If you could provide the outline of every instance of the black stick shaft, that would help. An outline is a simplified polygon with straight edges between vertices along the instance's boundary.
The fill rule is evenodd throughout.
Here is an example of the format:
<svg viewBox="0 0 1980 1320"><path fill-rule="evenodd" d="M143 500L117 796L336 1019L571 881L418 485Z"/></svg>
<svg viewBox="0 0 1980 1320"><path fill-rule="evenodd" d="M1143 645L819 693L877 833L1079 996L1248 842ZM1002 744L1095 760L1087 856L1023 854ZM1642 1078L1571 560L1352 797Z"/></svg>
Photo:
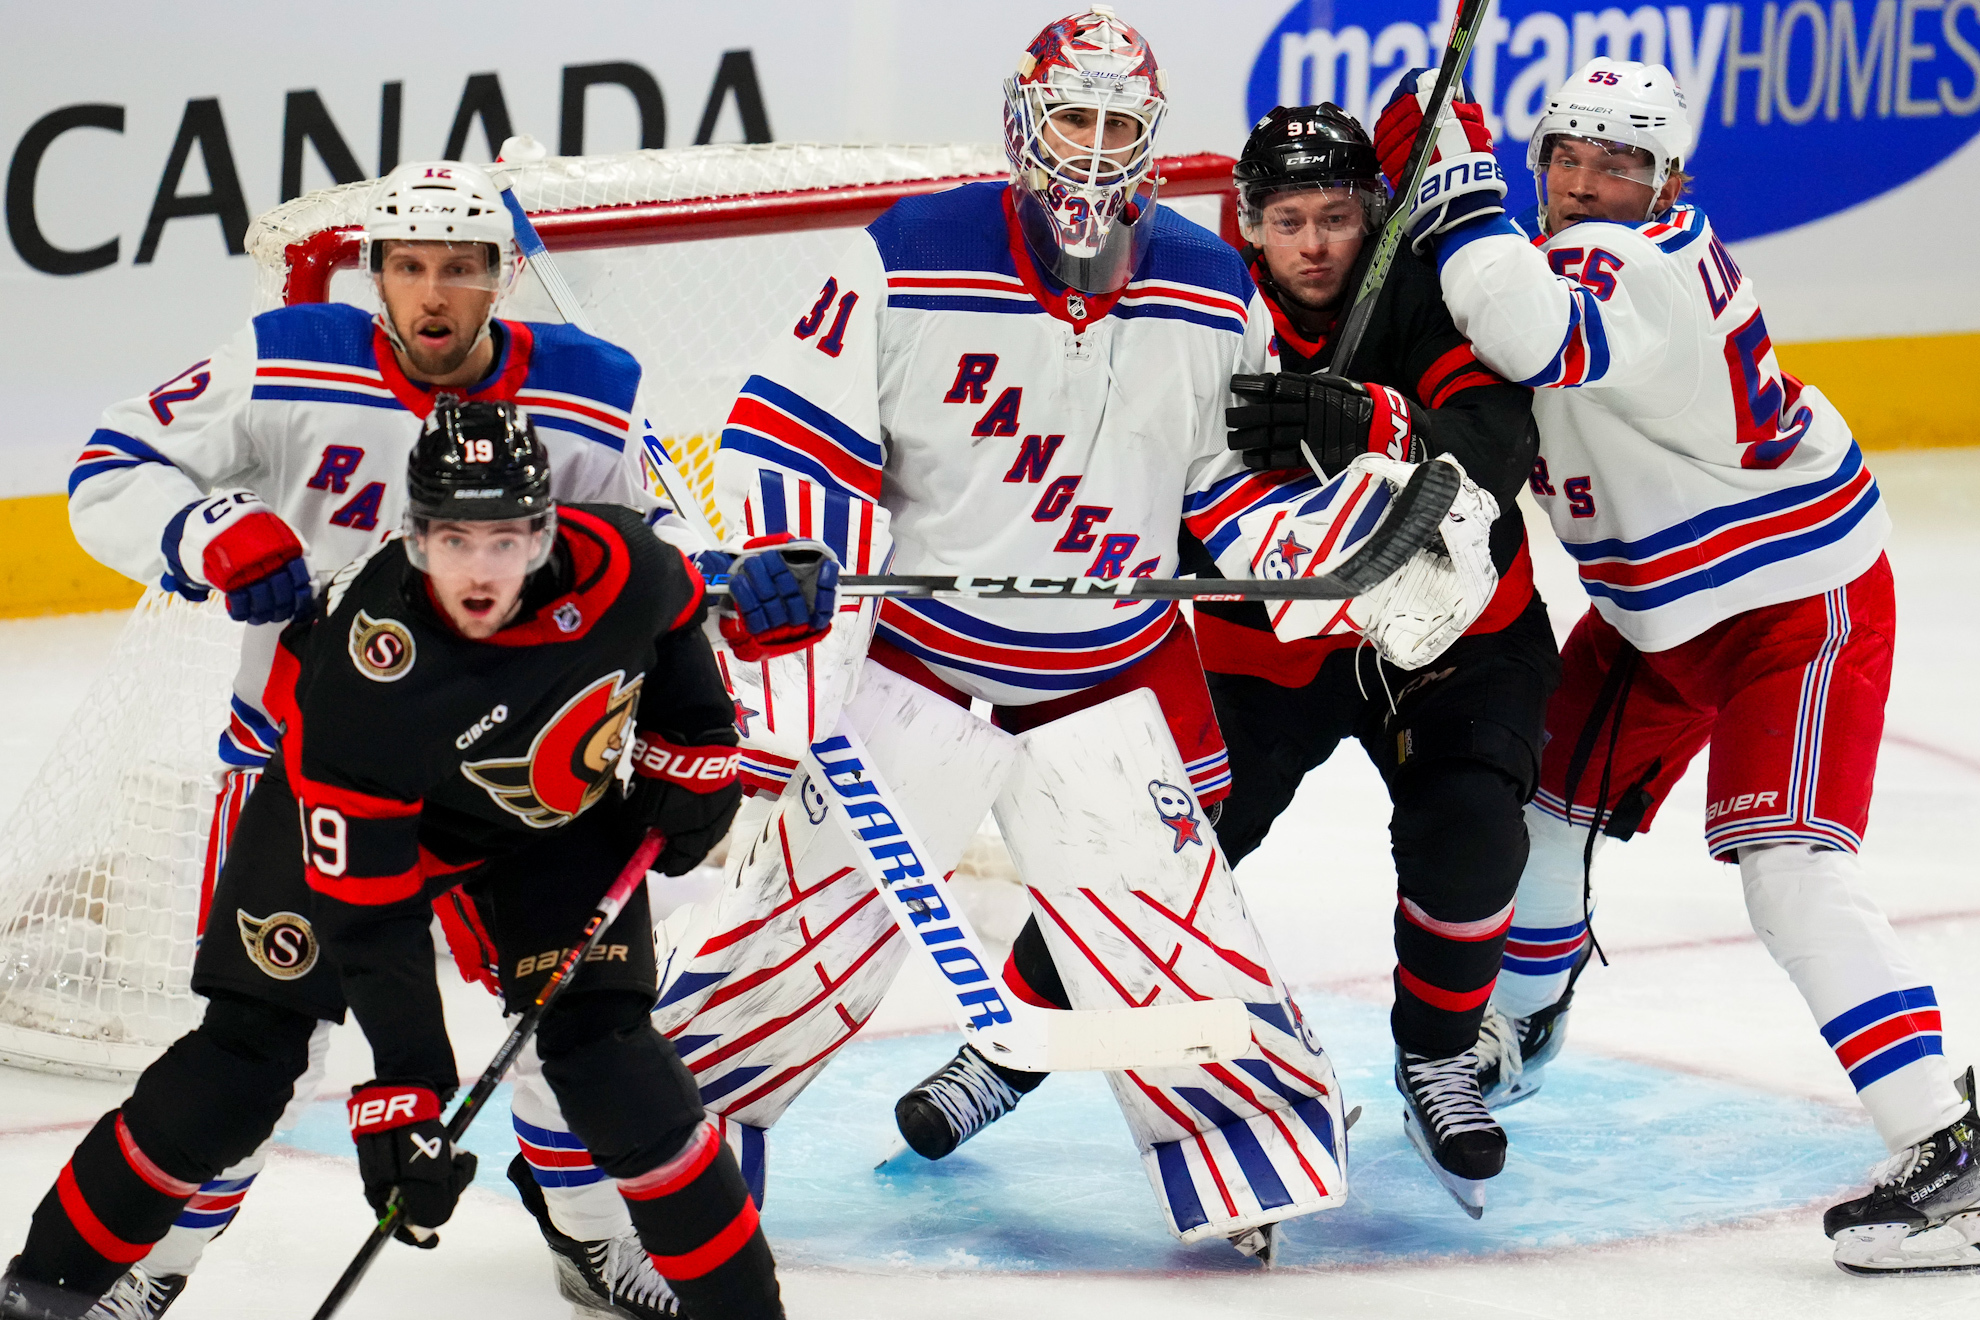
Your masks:
<svg viewBox="0 0 1980 1320"><path fill-rule="evenodd" d="M450 1145L458 1142L540 1024L550 1005L572 980L576 970L620 912L664 846L665 839L655 831L650 831L587 921L578 942L565 956L489 1063L466 1098L456 1108L446 1127ZM315 1313L312 1320L330 1320L348 1298L397 1227L402 1211L396 1191L383 1216Z"/></svg>

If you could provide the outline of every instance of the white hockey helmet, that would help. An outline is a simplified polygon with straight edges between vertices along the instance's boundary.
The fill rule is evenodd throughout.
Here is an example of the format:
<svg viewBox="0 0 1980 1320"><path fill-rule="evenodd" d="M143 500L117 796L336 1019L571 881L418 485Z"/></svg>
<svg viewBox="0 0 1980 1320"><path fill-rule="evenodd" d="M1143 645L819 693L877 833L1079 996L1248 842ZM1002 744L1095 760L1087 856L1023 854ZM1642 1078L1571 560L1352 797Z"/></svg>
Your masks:
<svg viewBox="0 0 1980 1320"><path fill-rule="evenodd" d="M1033 254L1059 279L1084 293L1110 293L1126 285L1152 237L1155 203L1154 140L1166 106L1166 79L1145 39L1104 4L1094 4L1089 11L1050 23L1028 46L1015 74L1005 81L1005 146L1012 173L1012 194L1021 229ZM1090 145L1074 141L1055 117L1072 108L1088 109L1095 119ZM1136 125L1132 141L1106 141L1108 116L1125 115Z"/></svg>
<svg viewBox="0 0 1980 1320"><path fill-rule="evenodd" d="M1528 165L1543 189L1550 137L1578 137L1639 148L1652 157L1650 184L1654 196L1674 169L1680 169L1692 152L1694 132L1683 93L1668 67L1600 56L1591 60L1567 79L1551 98L1529 141Z"/></svg>
<svg viewBox="0 0 1980 1320"><path fill-rule="evenodd" d="M488 268L498 289L505 288L518 263L513 221L492 178L479 166L456 161L429 161L401 164L375 184L366 213L360 258L363 268L375 274L381 269L384 242L388 240L486 244L494 249Z"/></svg>

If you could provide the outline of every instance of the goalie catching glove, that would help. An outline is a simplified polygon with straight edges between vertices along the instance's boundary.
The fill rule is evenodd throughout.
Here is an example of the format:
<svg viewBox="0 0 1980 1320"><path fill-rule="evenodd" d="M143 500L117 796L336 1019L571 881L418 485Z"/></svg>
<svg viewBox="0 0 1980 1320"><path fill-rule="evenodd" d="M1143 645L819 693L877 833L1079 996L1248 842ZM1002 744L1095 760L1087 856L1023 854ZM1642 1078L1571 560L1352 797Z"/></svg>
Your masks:
<svg viewBox="0 0 1980 1320"><path fill-rule="evenodd" d="M396 1190L403 1215L394 1234L400 1241L428 1249L439 1244L433 1229L447 1222L477 1169L476 1155L454 1151L441 1121L438 1095L427 1086L372 1081L354 1088L347 1107L366 1200L382 1218Z"/></svg>
<svg viewBox="0 0 1980 1320"><path fill-rule="evenodd" d="M1229 448L1242 452L1244 465L1254 471L1304 467L1309 463L1301 447L1304 442L1322 474L1331 479L1366 452L1410 463L1423 461L1425 432L1420 408L1390 386L1359 383L1330 373L1233 375L1230 389L1244 402L1226 409Z"/></svg>
<svg viewBox="0 0 1980 1320"><path fill-rule="evenodd" d="M1427 546L1416 551L1400 570L1361 595L1345 601L1315 600L1277 602L1267 605L1275 634L1281 641L1353 633L1366 637L1383 659L1403 669L1418 669L1437 657L1478 618L1492 598L1498 581L1489 550L1489 528L1500 512L1495 498L1465 476L1456 499ZM1320 576L1340 568L1382 525L1418 465L1364 453L1313 495L1295 505L1267 506L1240 517L1238 537L1217 561L1227 576L1290 579ZM1447 455L1432 460L1464 470Z"/></svg>
<svg viewBox="0 0 1980 1320"><path fill-rule="evenodd" d="M291 528L252 492L238 491L215 495L186 506L167 523L161 547L169 569L160 584L194 602L204 601L214 588L224 592L229 614L235 620L255 624L283 621L307 611L313 598L304 548Z"/></svg>
<svg viewBox="0 0 1980 1320"><path fill-rule="evenodd" d="M724 612L719 619L720 632L736 656L749 664L810 648L829 632L836 608L837 560L825 544L779 533L746 540L742 553L732 556L720 551L705 551L695 559L705 577L726 576L734 613Z"/></svg>
<svg viewBox="0 0 1980 1320"><path fill-rule="evenodd" d="M1452 105L1435 129L1429 164L1410 204L1406 228L1415 252L1425 253L1433 239L1472 219L1502 214L1506 185L1494 155L1491 135L1484 122L1482 106L1469 100L1460 81ZM1376 123L1374 139L1383 172L1392 190L1399 189L1405 181L1410 153L1432 95L1437 71L1415 68L1404 75Z"/></svg>
<svg viewBox="0 0 1980 1320"><path fill-rule="evenodd" d="M643 730L634 741L631 777L626 792L625 826L635 846L649 828L662 834L667 842L653 866L668 876L682 875L696 867L725 835L742 801L738 778L740 754L735 744L712 741L733 732L704 733L694 746Z"/></svg>

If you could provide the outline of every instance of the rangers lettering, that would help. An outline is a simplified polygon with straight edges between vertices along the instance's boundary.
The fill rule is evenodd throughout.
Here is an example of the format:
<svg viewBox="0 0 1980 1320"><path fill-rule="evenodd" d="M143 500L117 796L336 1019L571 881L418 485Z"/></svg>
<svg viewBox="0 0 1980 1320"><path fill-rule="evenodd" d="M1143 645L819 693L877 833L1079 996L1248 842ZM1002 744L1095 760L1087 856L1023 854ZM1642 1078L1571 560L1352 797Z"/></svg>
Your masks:
<svg viewBox="0 0 1980 1320"><path fill-rule="evenodd" d="M1000 355L988 353L966 353L960 356L955 381L943 398L944 403L982 403L986 401L986 388L997 367Z"/></svg>
<svg viewBox="0 0 1980 1320"><path fill-rule="evenodd" d="M342 494L347 492L350 478L362 462L365 450L361 447L341 445L329 445L324 449L316 472L306 483L308 488Z"/></svg>

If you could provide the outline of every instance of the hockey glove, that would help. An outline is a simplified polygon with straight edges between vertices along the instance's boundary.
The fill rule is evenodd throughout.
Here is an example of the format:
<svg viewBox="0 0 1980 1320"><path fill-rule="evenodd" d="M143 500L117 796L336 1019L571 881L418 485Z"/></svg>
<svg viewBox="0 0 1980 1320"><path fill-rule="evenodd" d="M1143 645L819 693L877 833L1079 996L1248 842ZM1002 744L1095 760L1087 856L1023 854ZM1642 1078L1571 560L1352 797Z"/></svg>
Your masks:
<svg viewBox="0 0 1980 1320"><path fill-rule="evenodd" d="M279 622L308 611L312 596L304 549L294 532L256 496L244 490L215 495L185 507L167 525L161 545L169 568L161 584L193 601L204 601L212 588L224 592L230 617L248 623Z"/></svg>
<svg viewBox="0 0 1980 1320"><path fill-rule="evenodd" d="M698 745L688 745L654 732L639 732L633 747L633 768L625 803L624 823L628 833L641 838L648 828L659 831L667 843L653 866L668 876L682 875L696 867L725 835L742 801L738 774L740 754L735 745L708 742L715 734L703 734Z"/></svg>
<svg viewBox="0 0 1980 1320"><path fill-rule="evenodd" d="M720 620L721 633L739 659L752 663L806 649L828 634L835 611L838 563L822 543L797 540L786 533L750 539L729 567L728 581L734 613L725 613Z"/></svg>
<svg viewBox="0 0 1980 1320"><path fill-rule="evenodd" d="M453 1151L440 1117L439 1099L432 1089L419 1085L372 1081L354 1088L347 1107L366 1200L382 1217L396 1188L403 1213L395 1235L399 1240L425 1249L438 1245L438 1237L431 1230L447 1222L477 1169L476 1155Z"/></svg>
<svg viewBox="0 0 1980 1320"><path fill-rule="evenodd" d="M1461 81L1449 112L1435 132L1429 164L1412 204L1406 227L1414 250L1423 254L1433 239L1470 220L1502 213L1506 186L1495 159L1491 135L1484 123L1482 106L1467 99ZM1377 121L1374 139L1381 167L1392 192L1403 186L1410 154L1434 88L1436 70L1418 69L1406 73Z"/></svg>
<svg viewBox="0 0 1980 1320"><path fill-rule="evenodd" d="M1246 468L1258 471L1308 466L1300 447L1305 441L1326 478L1335 477L1362 453L1373 453L1413 464L1423 460L1425 429L1419 407L1388 386L1364 384L1329 374L1234 375L1230 389L1244 402L1226 409L1230 448L1241 451Z"/></svg>

